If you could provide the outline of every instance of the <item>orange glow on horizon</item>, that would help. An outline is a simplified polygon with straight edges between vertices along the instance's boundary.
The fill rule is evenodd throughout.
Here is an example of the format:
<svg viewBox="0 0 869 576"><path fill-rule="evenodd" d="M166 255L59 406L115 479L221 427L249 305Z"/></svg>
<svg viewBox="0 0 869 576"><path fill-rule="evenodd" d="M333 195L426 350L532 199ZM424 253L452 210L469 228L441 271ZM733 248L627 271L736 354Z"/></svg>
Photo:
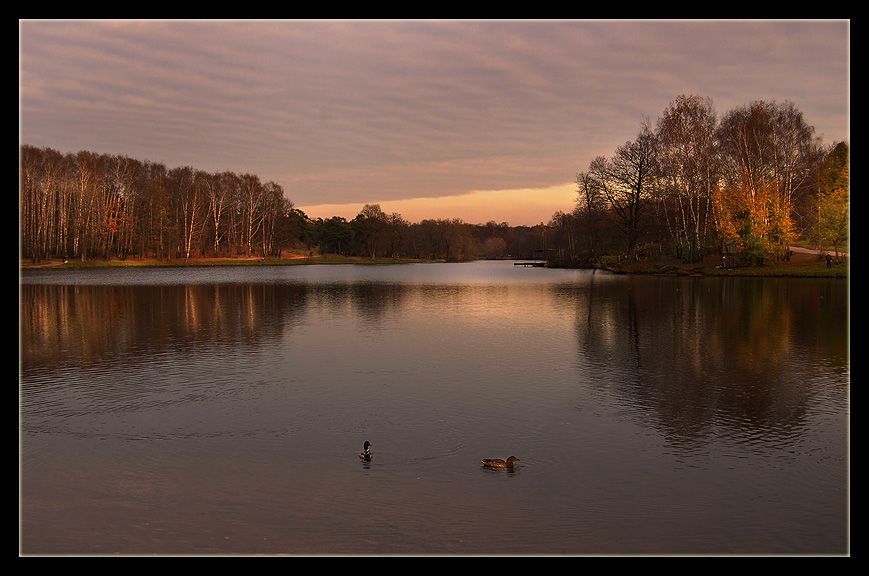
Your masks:
<svg viewBox="0 0 869 576"><path fill-rule="evenodd" d="M530 189L478 191L435 198L418 198L338 204L328 204L296 206L309 217L327 219L336 216L351 220L357 216L365 204L379 204L385 214L399 213L407 222L416 223L428 219L451 219L458 218L469 224L481 224L492 221L499 223L505 222L512 226L535 225L548 222L556 212L569 212L573 210L576 196L575 182L546 188Z"/></svg>

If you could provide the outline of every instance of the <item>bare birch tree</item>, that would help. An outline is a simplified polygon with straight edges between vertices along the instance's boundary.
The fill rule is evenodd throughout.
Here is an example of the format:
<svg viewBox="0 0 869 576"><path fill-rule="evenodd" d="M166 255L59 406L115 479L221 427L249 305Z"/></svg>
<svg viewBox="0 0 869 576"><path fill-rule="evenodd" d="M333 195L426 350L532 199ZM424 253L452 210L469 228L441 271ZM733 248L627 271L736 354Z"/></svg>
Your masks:
<svg viewBox="0 0 869 576"><path fill-rule="evenodd" d="M657 124L661 181L661 196L659 204L670 233L680 252L686 243L692 261L699 260L708 224L712 197L711 190L715 182L715 155L714 136L717 122L711 100L695 96L681 95L670 104Z"/></svg>

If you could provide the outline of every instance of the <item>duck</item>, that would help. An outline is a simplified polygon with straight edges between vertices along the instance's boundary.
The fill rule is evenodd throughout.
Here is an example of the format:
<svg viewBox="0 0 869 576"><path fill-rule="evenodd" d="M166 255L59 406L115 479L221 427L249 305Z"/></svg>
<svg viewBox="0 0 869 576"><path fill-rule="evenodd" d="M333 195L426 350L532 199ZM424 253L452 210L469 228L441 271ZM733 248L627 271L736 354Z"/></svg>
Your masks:
<svg viewBox="0 0 869 576"><path fill-rule="evenodd" d="M363 447L363 451L360 455L360 458L365 461L370 461L372 454L370 449L371 445L369 441L365 441Z"/></svg>
<svg viewBox="0 0 869 576"><path fill-rule="evenodd" d="M481 459L482 464L486 467L497 468L513 468L514 462L518 462L521 460L514 456L509 456L506 461L501 459Z"/></svg>

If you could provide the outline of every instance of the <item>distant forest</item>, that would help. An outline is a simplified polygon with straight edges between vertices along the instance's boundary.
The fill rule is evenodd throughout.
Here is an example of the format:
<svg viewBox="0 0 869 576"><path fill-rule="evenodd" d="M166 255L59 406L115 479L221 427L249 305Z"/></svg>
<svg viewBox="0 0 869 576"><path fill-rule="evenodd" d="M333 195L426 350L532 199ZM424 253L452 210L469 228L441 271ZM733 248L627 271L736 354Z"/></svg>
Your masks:
<svg viewBox="0 0 869 576"><path fill-rule="evenodd" d="M240 257L280 258L286 251L368 257L431 259L461 261L482 258L544 259L561 266L589 266L605 258L676 257L692 261L711 251L729 251L748 261L787 256L787 246L797 237L836 247L848 241L849 207L849 148L845 142L824 146L794 104L757 101L717 117L710 99L683 95L672 101L655 125L646 119L635 138L618 147L611 157L594 158L586 171L576 174L577 202L538 226L512 226L507 223L470 224L458 219L434 219L411 223L395 213L387 214L376 203L363 206L355 218L312 219L294 207L279 184L261 181L257 174L209 173L190 167L167 168L164 164L84 151L68 154L29 145L20 145L20 256L34 261L63 257L78 259Z"/></svg>

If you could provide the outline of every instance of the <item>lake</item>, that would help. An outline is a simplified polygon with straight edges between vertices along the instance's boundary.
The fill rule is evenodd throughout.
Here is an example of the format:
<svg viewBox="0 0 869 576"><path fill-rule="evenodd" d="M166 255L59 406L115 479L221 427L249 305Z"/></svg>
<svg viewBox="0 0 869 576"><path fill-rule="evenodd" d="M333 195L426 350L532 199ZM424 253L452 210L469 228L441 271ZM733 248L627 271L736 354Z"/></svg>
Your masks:
<svg viewBox="0 0 869 576"><path fill-rule="evenodd" d="M849 294L846 280L625 276L589 271L515 267L511 261L458 264L340 265L23 270L20 276L19 448L20 452L19 552L23 554L466 555L799 555L849 555ZM481 458L520 458L512 470L484 468ZM374 448L370 463L358 458L366 439Z"/></svg>

